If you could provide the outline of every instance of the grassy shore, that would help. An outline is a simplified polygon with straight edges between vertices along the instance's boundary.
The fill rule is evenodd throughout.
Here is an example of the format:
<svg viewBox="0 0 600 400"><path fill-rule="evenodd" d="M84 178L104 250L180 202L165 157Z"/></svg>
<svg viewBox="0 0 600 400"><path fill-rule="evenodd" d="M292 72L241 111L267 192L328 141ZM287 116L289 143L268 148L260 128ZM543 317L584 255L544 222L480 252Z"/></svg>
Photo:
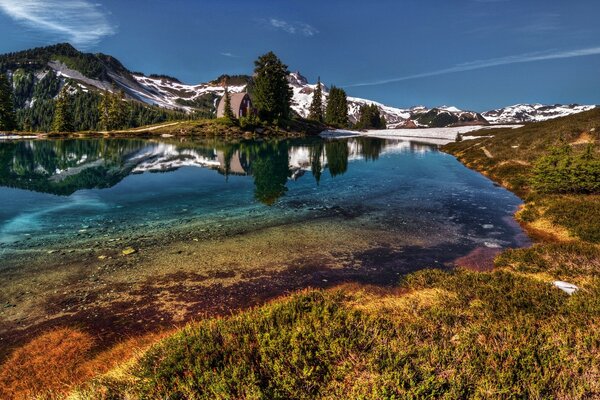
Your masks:
<svg viewBox="0 0 600 400"><path fill-rule="evenodd" d="M248 137L292 137L312 135L316 135L329 128L325 125L311 120L299 118L283 121L276 124L265 123L245 124L223 118L207 119L176 121L169 121L157 124L128 129L111 131L52 132L26 132L16 131L9 134L24 136L35 136L55 138L65 137L152 137L164 135L171 136L194 136L211 137L218 136L231 138Z"/></svg>
<svg viewBox="0 0 600 400"><path fill-rule="evenodd" d="M34 341L16 352L0 369L0 388L7 394L78 399L138 398L205 399L314 399L352 398L375 399L432 398L554 398L571 399L600 397L600 219L600 195L554 195L534 193L530 185L535 160L546 153L549 146L565 141L580 153L588 143L599 143L600 109L570 117L510 130L494 131L494 137L484 137L450 144L443 149L523 197L526 205L516 216L536 242L531 248L507 250L496 258L496 270L488 272L424 270L404 277L396 288L347 285L329 290L307 290L229 317L205 319L160 338L139 338L101 354L92 353L84 333L70 331L50 333L43 343ZM571 296L551 285L554 280L567 280L581 289ZM60 354L48 354L39 348L59 348L58 344L67 348ZM71 368L64 379L64 368Z"/></svg>

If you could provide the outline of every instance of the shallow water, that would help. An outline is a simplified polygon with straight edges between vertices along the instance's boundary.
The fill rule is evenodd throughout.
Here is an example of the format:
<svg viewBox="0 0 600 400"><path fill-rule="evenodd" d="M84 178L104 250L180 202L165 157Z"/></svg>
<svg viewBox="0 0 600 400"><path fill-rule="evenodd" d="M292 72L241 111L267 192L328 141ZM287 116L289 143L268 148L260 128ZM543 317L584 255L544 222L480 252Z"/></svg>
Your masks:
<svg viewBox="0 0 600 400"><path fill-rule="evenodd" d="M1 169L0 174L0 232L1 260L6 261L12 252L72 245L94 238L109 240L127 233L131 238L164 234L164 231L184 229L186 224L200 231L215 229L247 232L262 227L322 217L339 216L347 220L360 218L362 224L398 233L399 245L405 236L411 236L410 245L447 242L463 248L480 246L498 248L517 245L515 227L505 221L520 203L519 199L427 143L369 138L354 138L342 140L305 139L270 141L245 141L230 143L217 140L193 141L154 141L112 139L0 142Z"/></svg>
<svg viewBox="0 0 600 400"><path fill-rule="evenodd" d="M87 329L107 344L126 337L174 327L206 315L223 315L305 287L328 287L346 282L395 286L401 274L427 267L450 268L457 264L479 269L490 268L494 254L507 247L523 245L523 233L511 217L521 200L481 175L464 167L453 157L439 151L435 144L402 140L359 137L339 140L315 138L283 140L225 142L220 140L135 140L109 139L17 141L0 143L0 339L7 349L58 325ZM127 247L135 250L134 254L122 254Z"/></svg>

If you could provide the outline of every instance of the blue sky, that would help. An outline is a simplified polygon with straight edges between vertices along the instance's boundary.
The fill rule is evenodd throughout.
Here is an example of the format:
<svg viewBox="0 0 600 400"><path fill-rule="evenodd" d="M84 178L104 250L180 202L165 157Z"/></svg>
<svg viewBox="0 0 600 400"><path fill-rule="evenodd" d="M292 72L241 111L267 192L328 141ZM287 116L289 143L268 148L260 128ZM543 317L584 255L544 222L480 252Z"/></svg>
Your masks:
<svg viewBox="0 0 600 400"><path fill-rule="evenodd" d="M0 0L0 53L66 41L83 50L110 54L118 58L131 70L172 75L189 84L210 80L223 73L251 73L255 57L272 49L294 70L299 70L312 82L320 75L325 83L344 87L351 96L363 97L400 107L419 105L433 106L445 104L481 111L495 107L524 102L600 104L600 0L364 0L301 0L125 0L114 1L62 0Z"/></svg>

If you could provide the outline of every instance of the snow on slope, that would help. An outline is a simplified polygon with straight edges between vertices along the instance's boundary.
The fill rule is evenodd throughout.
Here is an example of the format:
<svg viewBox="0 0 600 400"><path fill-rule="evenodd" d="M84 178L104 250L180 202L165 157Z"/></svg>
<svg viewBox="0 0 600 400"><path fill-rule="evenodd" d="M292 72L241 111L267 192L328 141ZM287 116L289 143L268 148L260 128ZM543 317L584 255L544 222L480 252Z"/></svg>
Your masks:
<svg viewBox="0 0 600 400"><path fill-rule="evenodd" d="M193 110L191 103L206 95L211 95L215 106L224 93L224 86L211 83L203 83L195 85L184 84L168 78L150 77L140 74L121 74L112 72L108 73L119 89L123 89L129 97L150 104L169 109L181 109L189 112ZM452 106L443 106L432 109L421 106L405 109L391 107L371 100L353 97L348 97L349 118L353 123L358 120L361 106L375 104L386 119L389 128L419 128L428 127L416 120L422 115L432 111L457 115L461 124L485 124L485 121L480 121L475 118L477 114L471 111L464 111ZM489 111L480 114L491 124L514 124L543 121L574 114L596 108L589 105L565 105L520 104ZM293 91L292 107L301 117L307 117L316 84L311 84L298 72L293 72L288 77L288 81ZM58 61L52 61L47 65L60 76L76 80L80 87L111 91L115 88L112 83L89 78ZM239 93L246 89L246 85L228 86L230 93ZM328 87L322 84L325 105L329 94Z"/></svg>
<svg viewBox="0 0 600 400"><path fill-rule="evenodd" d="M292 109L298 113L301 117L307 117L309 113L309 109L313 98L313 93L317 86L316 84L309 84L307 80L298 72L293 72L288 76L288 81L293 90ZM411 114L409 110L405 110L387 106L370 100L352 97L347 97L348 105L349 117L352 122L356 122L360 114L359 110L362 105L368 105L375 104L386 118L387 122L391 124L402 123L410 118ZM321 84L324 98L324 104L327 104L327 100L329 95L329 89L323 84Z"/></svg>
<svg viewBox="0 0 600 400"><path fill-rule="evenodd" d="M184 106L178 103L179 100L193 101L206 94L213 94L220 98L224 95L224 87L219 85L214 85L206 83L195 85L187 85L164 78L153 78L135 74L133 76L137 82L144 90L139 95L144 98L144 101L164 107L169 108L180 108L190 111L192 108L188 106ZM238 93L245 90L245 84L241 86L228 86L229 93Z"/></svg>
<svg viewBox="0 0 600 400"><path fill-rule="evenodd" d="M538 122L570 115L590 110L596 107L588 105L548 105L536 104L532 105L526 104L518 104L511 106L485 112L482 115L492 124L507 124L529 122Z"/></svg>

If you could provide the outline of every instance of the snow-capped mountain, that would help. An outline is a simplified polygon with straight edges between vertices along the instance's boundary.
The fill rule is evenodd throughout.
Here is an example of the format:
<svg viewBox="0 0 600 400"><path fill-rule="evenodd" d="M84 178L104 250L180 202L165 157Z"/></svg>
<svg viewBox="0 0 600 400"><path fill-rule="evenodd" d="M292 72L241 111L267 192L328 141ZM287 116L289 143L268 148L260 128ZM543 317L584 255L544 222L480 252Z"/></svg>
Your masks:
<svg viewBox="0 0 600 400"><path fill-rule="evenodd" d="M214 104L216 100L224 95L224 85L212 83L205 83L194 85L184 84L171 77L151 75L147 76L140 73L125 73L121 71L109 70L107 74L109 78L104 80L89 78L85 76L80 72L71 68L59 61L51 61L46 66L55 72L57 76L75 81L85 90L94 89L111 91L118 90L123 90L127 97L144 103L158 106L163 108L190 111L199 105L198 100L207 99L210 104ZM243 91L246 85L232 85L227 88L232 94Z"/></svg>
<svg viewBox="0 0 600 400"><path fill-rule="evenodd" d="M231 77L224 75L213 81L193 85L185 84L174 78L162 75L148 75L130 71L112 56L101 54L82 53L68 44L59 44L53 46L0 55L0 73L6 72L12 80L17 108L22 109L38 107L37 114L43 114L46 106L35 103L55 99L63 85L69 85L69 93L74 95L78 92L96 92L122 90L128 98L167 109L189 112L200 111L207 115L214 112L219 99L223 96L226 85L231 93L243 92L252 78L244 75ZM388 128L410 128L502 124L514 124L547 120L589 110L595 106L563 105L518 105L480 113L447 106L428 108L421 106L405 109L388 106L371 100L348 96L349 119L355 123L359 118L361 106L375 104L386 119ZM316 84L312 84L298 72L293 72L288 77L289 84L293 91L292 109L303 118L308 115ZM325 105L329 94L327 86L322 84Z"/></svg>
<svg viewBox="0 0 600 400"><path fill-rule="evenodd" d="M478 113L470 111L464 111L454 107L443 106L431 109L422 106L404 109L388 106L371 100L354 97L347 97L350 122L355 122L359 119L361 105L375 105L379 108L380 112L386 119L389 128L442 127L452 125L488 125L487 121ZM309 109L317 85L309 83L307 79L298 72L293 72L288 77L288 81L293 90L292 109L303 117L308 117ZM322 83L323 98L326 105L329 92L328 87Z"/></svg>
<svg viewBox="0 0 600 400"><path fill-rule="evenodd" d="M302 117L308 117L309 110L317 84L310 84L304 76L299 72L292 72L288 77L288 81L293 90L292 109ZM361 106L375 104L386 118L388 124L393 124L402 123L411 117L410 110L406 110L387 106L370 100L352 97L348 97L348 103L349 117L352 122L356 122L359 118ZM324 101L326 105L329 94L329 88L322 83L322 89Z"/></svg>
<svg viewBox="0 0 600 400"><path fill-rule="evenodd" d="M482 113L482 114L491 124L507 124L531 122L538 122L574 114L590 110L597 106L591 105L579 105L575 104L569 105L562 105L558 104L554 105L531 104L519 104Z"/></svg>

